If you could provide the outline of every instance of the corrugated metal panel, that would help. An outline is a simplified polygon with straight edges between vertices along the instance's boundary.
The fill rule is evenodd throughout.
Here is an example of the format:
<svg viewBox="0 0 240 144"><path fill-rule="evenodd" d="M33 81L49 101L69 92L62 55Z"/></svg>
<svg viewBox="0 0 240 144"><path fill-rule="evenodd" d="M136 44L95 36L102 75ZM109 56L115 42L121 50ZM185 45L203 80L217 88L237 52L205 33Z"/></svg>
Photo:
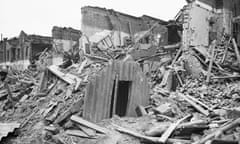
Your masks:
<svg viewBox="0 0 240 144"><path fill-rule="evenodd" d="M114 61L110 65L105 68L88 84L86 94L84 108L84 117L89 120L95 122L110 117L110 112L112 100L112 96L114 87L114 81L117 74L120 81L131 81L131 91L129 96L128 107L127 116L135 116L135 109L138 104L147 105L149 97L149 89L145 75L142 72L140 66L136 63L132 61L123 62L121 61Z"/></svg>
<svg viewBox="0 0 240 144"><path fill-rule="evenodd" d="M14 131L15 129L20 127L20 124L18 123L0 123L0 142L4 136L5 137L10 133Z"/></svg>
<svg viewBox="0 0 240 144"><path fill-rule="evenodd" d="M132 72L135 76L132 83L131 93L131 97L129 99L127 115L130 116L136 116L135 109L139 104L142 105L147 105L149 100L149 86L147 80L145 76L141 71L141 69L138 65L134 65Z"/></svg>

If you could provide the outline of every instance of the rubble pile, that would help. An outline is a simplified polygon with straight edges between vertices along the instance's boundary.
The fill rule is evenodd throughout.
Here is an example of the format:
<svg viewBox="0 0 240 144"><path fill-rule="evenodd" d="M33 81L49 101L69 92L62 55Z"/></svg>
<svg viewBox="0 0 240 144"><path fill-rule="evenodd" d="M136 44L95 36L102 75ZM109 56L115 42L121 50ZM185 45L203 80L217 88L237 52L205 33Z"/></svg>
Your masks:
<svg viewBox="0 0 240 144"><path fill-rule="evenodd" d="M206 81L207 75L208 63L201 63L201 60L195 59L199 63L198 67L202 70L196 74L191 69L189 62L184 55L184 53L177 55L181 49L176 49L176 54L173 60L160 66L157 70L152 72L149 76L149 82L152 86L151 93L151 102L149 106L139 106L137 112L140 118L122 118L115 116L111 119L102 121L98 126L81 118L83 109L85 90L87 84L90 79L105 67L110 60L103 60L104 58L92 56L86 56L81 63L75 63L63 68L53 65L42 69L42 65L22 71L10 68L6 80L1 86L1 122L7 123L17 122L19 125L12 135L1 139L5 143L70 143L127 143L140 143L139 140L148 142L161 143L193 143L197 144L204 143L209 140L216 142L236 143L239 139L238 133L240 96L239 82L236 74L233 76L229 73L238 73L235 71L221 68L219 73L219 62L214 63L216 68L213 72L209 82ZM187 58L193 59L200 57L198 52L193 51ZM219 80L215 80L215 77L224 77ZM119 133L128 134L123 135Z"/></svg>
<svg viewBox="0 0 240 144"><path fill-rule="evenodd" d="M36 63L32 62L26 70L20 70L13 66L1 69L0 98L0 142L6 144L44 144L76 144L80 143L113 144L122 144L129 143L138 144L142 143L199 144L237 144L240 140L240 80L240 58L239 49L234 38L228 35L223 35L221 40L217 39L211 41L209 46L198 45L186 47L183 40L167 45L160 45L158 37L152 32L160 23L155 23L147 30L130 37L120 46L115 46L112 40L113 31L94 41L90 41L83 33L82 37L86 37L89 51L85 51L77 47L78 43L67 52L60 52L65 61L59 65L54 65L49 61L58 52L46 48L43 52L39 53ZM150 92L146 97L150 97L148 105L142 105L137 102L132 104L136 106L135 117L131 117L114 115L119 87L129 88L131 83L137 78L131 75L138 75L141 79L134 83L143 83L146 77ZM95 109L99 108L107 109L109 117L98 122L93 122L84 117L86 101L92 102ZM96 101L101 101L106 93L98 94L102 88L110 89L110 102L102 107L94 105ZM127 65L127 68L122 65L115 65L120 72L112 68L108 71L104 69L116 61L125 62L133 62L139 67L140 71L133 65ZM88 89L88 93L102 95L93 100L93 94L86 100L87 95L86 90L94 78L102 86L96 85L94 90ZM130 105L130 100L141 99L139 95L136 99L127 97L125 102L118 104L123 107ZM175 23L171 23L167 26L180 26ZM132 78L132 81L126 81L128 77ZM129 89L121 89L131 93ZM150 42L143 44L144 40ZM109 78L101 78L102 75ZM142 88L136 84L136 88ZM141 94L137 90L135 94ZM123 79L119 80L122 75Z"/></svg>

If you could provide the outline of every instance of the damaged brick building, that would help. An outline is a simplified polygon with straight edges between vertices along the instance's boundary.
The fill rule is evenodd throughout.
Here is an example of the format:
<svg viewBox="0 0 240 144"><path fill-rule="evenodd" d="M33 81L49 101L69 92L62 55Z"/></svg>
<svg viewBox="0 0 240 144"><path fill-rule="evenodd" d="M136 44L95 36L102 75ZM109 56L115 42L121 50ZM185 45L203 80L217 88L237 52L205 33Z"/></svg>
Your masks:
<svg viewBox="0 0 240 144"><path fill-rule="evenodd" d="M52 30L52 35L54 47L55 47L57 51L68 51L72 48L75 47L79 47L79 40L82 34L80 30L74 29L70 27L66 28L67 27L60 27L54 26Z"/></svg>
<svg viewBox="0 0 240 144"><path fill-rule="evenodd" d="M81 9L82 17L82 22L81 29L84 34L88 37L89 37L90 41L98 42L102 38L107 35L111 35L113 45L119 47L123 46L126 42L127 39L133 39L138 34L142 33L152 27L154 24L159 23L159 25L153 29L156 35L160 39L161 37L161 44L167 44L168 38L168 30L165 25L167 24L167 22L162 20L145 15L138 17L133 16L119 12L115 11L112 9L101 8L99 7L86 6ZM149 43L151 39L147 38L144 41L144 43ZM84 47L87 45L83 44L82 46Z"/></svg>
<svg viewBox="0 0 240 144"><path fill-rule="evenodd" d="M4 39L1 43L2 50L4 54L4 57L1 62L7 64L7 65L11 65L13 64L22 68L25 68L31 63L29 62L38 58L40 52L44 51L46 48L51 49L52 47L52 41L51 37L36 35L29 35L27 34L23 31L21 31L19 37L16 37L8 39Z"/></svg>
<svg viewBox="0 0 240 144"><path fill-rule="evenodd" d="M240 56L239 45L240 41L239 24L240 0L187 0L187 5L176 15L175 19L167 22L147 16L137 17L129 15L109 9L87 6L82 8L82 32L71 28L53 27L50 41L53 51L57 53L60 58L67 55L68 59L64 61L57 60L61 65L40 63L36 69L28 69L24 71L15 70L9 74L10 82L5 82L0 88L0 113L2 117L0 125L4 129L0 129L0 142L17 143L62 143L116 144L129 143L140 144L144 143L175 144L212 144L231 143L236 144L240 142L240 131L239 127L240 121ZM3 61L12 62L37 56L39 51L43 51L49 41L41 37L21 32L19 37L0 42L0 54L5 55ZM74 63L75 55L70 54L76 52L80 58ZM44 61L45 57L40 57L39 61Z"/></svg>
<svg viewBox="0 0 240 144"><path fill-rule="evenodd" d="M82 31L71 28L61 27L54 26L52 30L52 37L46 36L35 35L33 34L31 35L27 34L23 31L21 31L18 37L16 37L8 39L6 38L1 41L0 46L0 55L2 55L0 61L1 64L12 65L18 66L21 69L25 69L29 65L31 61L35 61L44 50L50 50L53 48L58 52L68 51L73 48L79 48L79 39L81 36L81 32ZM60 58L57 56L53 56L51 61L55 64L60 63L62 62L62 58Z"/></svg>
<svg viewBox="0 0 240 144"><path fill-rule="evenodd" d="M240 44L239 29L239 25L237 22L238 17L240 12L239 11L240 7L239 6L240 1L236 0L189 0L187 5L180 11L176 17L176 21L181 22L183 29L182 39L183 37L183 43L186 47L191 46L208 46L212 40L216 39L216 40L220 41L224 36L228 36L232 34Z"/></svg>

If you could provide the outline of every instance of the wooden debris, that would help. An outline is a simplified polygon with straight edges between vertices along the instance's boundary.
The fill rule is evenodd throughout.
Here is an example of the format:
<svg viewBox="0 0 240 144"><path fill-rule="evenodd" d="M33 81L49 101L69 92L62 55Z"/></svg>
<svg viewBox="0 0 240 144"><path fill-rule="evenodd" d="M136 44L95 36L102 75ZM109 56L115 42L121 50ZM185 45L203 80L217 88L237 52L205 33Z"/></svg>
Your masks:
<svg viewBox="0 0 240 144"><path fill-rule="evenodd" d="M85 54L86 57L90 59L93 59L106 62L109 62L109 60L105 58L96 56L88 55L90 54Z"/></svg>
<svg viewBox="0 0 240 144"><path fill-rule="evenodd" d="M76 113L80 111L80 110L83 105L83 100L81 99L79 100L75 103L67 110L61 114L57 118L54 122L54 123L59 124L61 123L71 116L71 115Z"/></svg>
<svg viewBox="0 0 240 144"><path fill-rule="evenodd" d="M12 104L16 103L14 102L18 100L17 99L13 97L13 95L7 82L4 82L4 88L6 89L8 93L8 98L7 96L8 101L12 103Z"/></svg>
<svg viewBox="0 0 240 144"><path fill-rule="evenodd" d="M215 40L211 43L210 48L211 52L211 56L209 65L207 75L206 83L208 84L210 80L211 73L214 59L216 44L216 40Z"/></svg>
<svg viewBox="0 0 240 144"><path fill-rule="evenodd" d="M175 50L180 47L181 47L181 43L177 43L175 44L163 46L163 49L166 50Z"/></svg>
<svg viewBox="0 0 240 144"><path fill-rule="evenodd" d="M163 144L160 140L159 142L159 138L155 137L151 137L147 136L141 134L127 129L114 124L111 125L114 125L115 129L120 132L131 135L132 136L139 138L146 141L159 144ZM169 138L168 140L167 138L167 143L173 144L178 142L182 143L181 142L186 144L190 144L190 141L186 140L174 139Z"/></svg>
<svg viewBox="0 0 240 144"><path fill-rule="evenodd" d="M90 137L85 133L79 130L66 130L65 133L72 136L77 136L85 138L93 138L91 137Z"/></svg>
<svg viewBox="0 0 240 144"><path fill-rule="evenodd" d="M142 116L147 115L147 111L146 113L145 107L144 107L140 105L139 104L136 108L136 110L135 110L138 116Z"/></svg>
<svg viewBox="0 0 240 144"><path fill-rule="evenodd" d="M240 75L233 75L231 76L224 76L212 77L214 79L233 79L240 78Z"/></svg>
<svg viewBox="0 0 240 144"><path fill-rule="evenodd" d="M211 139L215 137L215 138L227 131L236 127L240 124L240 118L237 119L230 123L225 125L225 124L221 127L217 129L217 130L210 134L209 134L198 141L197 141L192 144L202 144Z"/></svg>
<svg viewBox="0 0 240 144"><path fill-rule="evenodd" d="M232 41L235 53L239 64L240 64L240 56L238 47L236 42L234 38L232 38Z"/></svg>
<svg viewBox="0 0 240 144"><path fill-rule="evenodd" d="M59 72L59 67L56 66L56 65L52 65L48 67L49 70L56 75L61 79L69 84L75 84L80 81L82 80L78 77L74 75L68 73L66 74L60 71Z"/></svg>
<svg viewBox="0 0 240 144"><path fill-rule="evenodd" d="M163 122L156 124L156 127L155 125L151 128L149 130L145 131L145 134L148 136L157 136L163 134L168 128L171 124L170 122ZM183 123L178 125L177 128L178 129L190 128L197 125L205 125L209 123L203 120L195 120L195 121Z"/></svg>
<svg viewBox="0 0 240 144"><path fill-rule="evenodd" d="M142 35L135 39L135 43L137 43L143 38L149 34L153 29L159 25L158 21L157 23L153 24L151 28L150 28L142 34Z"/></svg>
<svg viewBox="0 0 240 144"><path fill-rule="evenodd" d="M211 144L239 144L239 142L237 141L224 140L216 139L217 140L213 140L212 139Z"/></svg>
<svg viewBox="0 0 240 144"><path fill-rule="evenodd" d="M183 50L183 46L181 46L173 60L171 64L171 66L172 68L181 54Z"/></svg>
<svg viewBox="0 0 240 144"><path fill-rule="evenodd" d="M46 69L45 71L43 71L41 75L39 88L39 92L45 92L43 91L47 89L47 77L48 79L47 74L48 76L47 71Z"/></svg>
<svg viewBox="0 0 240 144"><path fill-rule="evenodd" d="M193 101L199 104L203 107L211 111L212 111L214 110L202 102L193 97L189 95L184 95Z"/></svg>
<svg viewBox="0 0 240 144"><path fill-rule="evenodd" d="M183 94L182 93L178 93L178 97L179 96L189 103L191 105L197 110L203 114L207 116L209 115L209 112L203 108L199 105L197 104L193 101L187 97Z"/></svg>
<svg viewBox="0 0 240 144"><path fill-rule="evenodd" d="M23 128L30 120L39 110L40 109L35 108L37 109L33 110L33 113L32 111L31 115L28 116L21 124L20 128Z"/></svg>
<svg viewBox="0 0 240 144"><path fill-rule="evenodd" d="M164 143L165 143L172 133L177 127L179 124L190 117L192 116L190 115L189 115L185 116L185 117L170 125L168 129L166 130L158 141Z"/></svg>
<svg viewBox="0 0 240 144"><path fill-rule="evenodd" d="M56 134L60 131L54 126L45 126L44 129L53 133L54 134Z"/></svg>
<svg viewBox="0 0 240 144"><path fill-rule="evenodd" d="M78 124L77 125L78 129L79 128L85 133L89 136L92 137L96 135L96 131L92 129L82 125Z"/></svg>
<svg viewBox="0 0 240 144"><path fill-rule="evenodd" d="M87 59L83 61L80 66L78 70L78 73L82 73L82 71L86 65L88 61Z"/></svg>
<svg viewBox="0 0 240 144"><path fill-rule="evenodd" d="M95 130L104 134L108 133L110 131L106 129L95 124L85 120L75 115L73 115L72 117L71 115L71 120L77 123L85 126Z"/></svg>

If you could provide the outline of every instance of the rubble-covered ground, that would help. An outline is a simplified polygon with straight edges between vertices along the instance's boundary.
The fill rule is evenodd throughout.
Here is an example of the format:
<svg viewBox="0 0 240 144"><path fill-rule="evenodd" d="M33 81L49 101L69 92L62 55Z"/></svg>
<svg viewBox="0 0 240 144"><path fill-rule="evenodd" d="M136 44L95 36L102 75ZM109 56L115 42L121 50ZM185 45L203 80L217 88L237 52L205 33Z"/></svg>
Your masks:
<svg viewBox="0 0 240 144"><path fill-rule="evenodd" d="M237 143L240 141L239 137L240 111L240 88L239 61L236 62L237 56L233 45L226 51L221 47L229 47L229 44L221 43L214 43L208 47L195 47L191 48L187 51L183 51L181 44L175 45L170 52L162 47L156 52L155 56L150 55L136 59L131 56L132 49L137 49L139 44L133 44L121 50L116 50L96 48L97 45L92 45L95 54L89 55L80 55L81 60L71 56L60 66L50 66L44 61L44 57L39 58L39 61L24 71L18 70L13 67L8 68L7 77L0 83L0 141L4 144L77 144L85 143L88 144L119 144L132 143L130 144L149 143L199 144L208 143ZM146 74L151 88L149 105L145 106L139 106L137 112L140 117L122 117L114 116L110 119L103 120L96 124L87 121L82 118L83 107L86 87L90 79L100 71L113 60L119 60L123 61L134 60L140 64L142 64L151 58L157 58L162 60L159 62L157 68L151 70Z"/></svg>

